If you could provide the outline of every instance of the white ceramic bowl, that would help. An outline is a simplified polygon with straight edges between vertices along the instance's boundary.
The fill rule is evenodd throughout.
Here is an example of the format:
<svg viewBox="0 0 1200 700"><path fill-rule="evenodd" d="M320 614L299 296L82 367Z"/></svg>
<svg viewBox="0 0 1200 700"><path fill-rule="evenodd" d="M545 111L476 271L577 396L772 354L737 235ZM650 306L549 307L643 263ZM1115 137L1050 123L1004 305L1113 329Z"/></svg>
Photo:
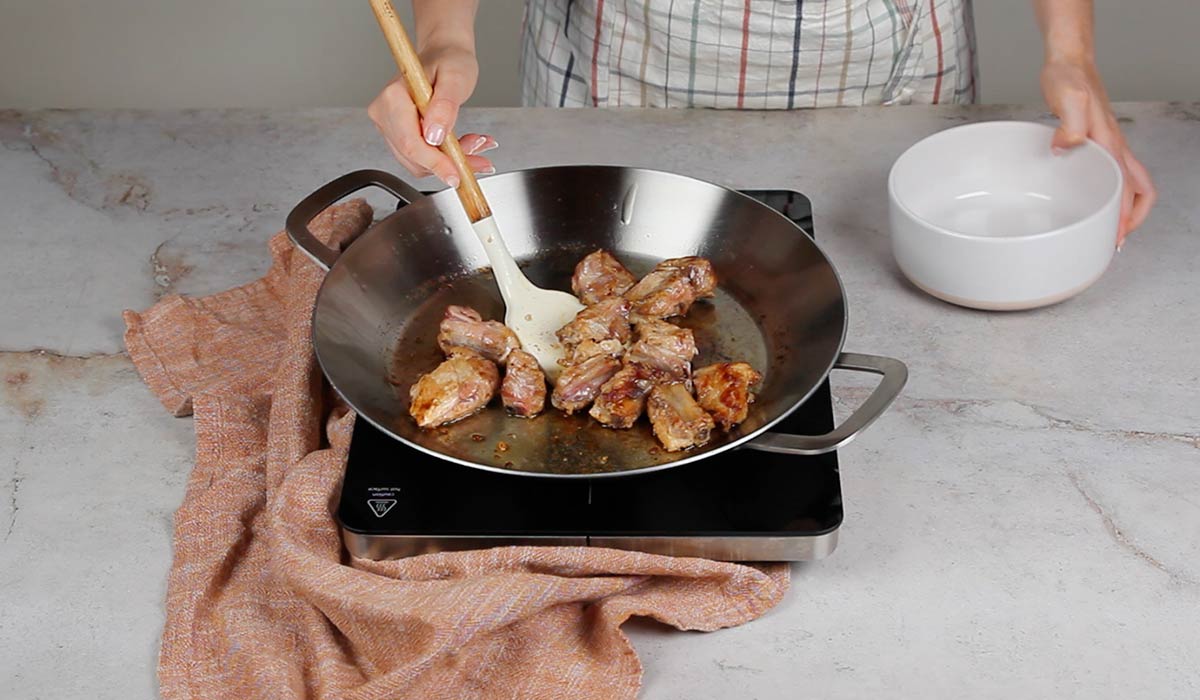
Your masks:
<svg viewBox="0 0 1200 700"><path fill-rule="evenodd" d="M888 183L893 251L900 269L914 284L934 296L958 305L991 310L1029 309L1056 303L1083 291L1102 275L1114 254L1122 187L1122 173L1113 157L1092 141L1059 156L1051 152L1052 127L1036 123L997 121L963 125L934 134L909 148L893 165Z"/></svg>

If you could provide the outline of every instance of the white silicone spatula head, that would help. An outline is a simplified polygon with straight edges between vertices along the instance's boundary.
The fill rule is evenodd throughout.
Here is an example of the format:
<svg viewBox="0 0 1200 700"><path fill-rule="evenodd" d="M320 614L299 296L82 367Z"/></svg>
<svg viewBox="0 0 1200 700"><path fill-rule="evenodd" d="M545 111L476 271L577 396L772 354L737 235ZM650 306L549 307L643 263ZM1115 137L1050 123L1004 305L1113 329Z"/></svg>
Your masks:
<svg viewBox="0 0 1200 700"><path fill-rule="evenodd" d="M577 298L566 292L538 288L525 277L506 247L493 217L490 216L473 223L473 227L484 247L506 306L505 324L515 332L525 350L535 357L552 383L561 371L560 359L564 357L564 350L556 335L557 331L570 321L584 308Z"/></svg>
<svg viewBox="0 0 1200 700"><path fill-rule="evenodd" d="M485 197L468 164L455 133L447 133L440 148L454 163L460 179L457 194L487 254L506 305L505 323L515 332L524 349L535 356L551 383L556 379L561 368L559 361L565 353L556 336L556 331L572 319L583 307L575 297L564 292L540 289L530 282L516 264L503 241ZM419 58L389 0L370 0L375 14L418 111L423 115L432 96L432 89Z"/></svg>

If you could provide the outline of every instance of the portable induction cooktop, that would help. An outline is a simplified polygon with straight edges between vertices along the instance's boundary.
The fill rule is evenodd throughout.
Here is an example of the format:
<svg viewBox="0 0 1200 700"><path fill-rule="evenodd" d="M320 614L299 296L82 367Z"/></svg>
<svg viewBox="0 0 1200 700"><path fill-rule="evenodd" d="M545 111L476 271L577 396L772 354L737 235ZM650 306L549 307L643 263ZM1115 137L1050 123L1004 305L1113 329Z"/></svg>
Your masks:
<svg viewBox="0 0 1200 700"><path fill-rule="evenodd" d="M843 515L837 453L796 457L747 449L727 451L695 463L641 475L590 480L537 478L488 472L438 459L390 438L362 419L355 424L337 514L348 551L358 557L389 560L431 552L513 545L595 546L732 561L798 561L824 558L834 550ZM834 429L830 388L827 380L805 403L775 427L782 432L819 435ZM746 192L792 219L805 231L812 233L811 202L803 195L789 190L750 191Z"/></svg>

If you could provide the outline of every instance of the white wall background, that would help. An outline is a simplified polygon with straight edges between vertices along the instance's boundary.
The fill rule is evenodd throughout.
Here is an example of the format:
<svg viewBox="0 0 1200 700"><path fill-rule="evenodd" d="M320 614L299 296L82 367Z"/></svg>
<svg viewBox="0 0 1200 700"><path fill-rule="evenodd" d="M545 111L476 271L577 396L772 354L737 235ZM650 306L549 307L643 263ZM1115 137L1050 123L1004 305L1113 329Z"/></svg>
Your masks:
<svg viewBox="0 0 1200 700"><path fill-rule="evenodd" d="M366 0L0 0L0 107L142 107L146 108L364 106L395 70ZM1096 0L1100 66L1115 100L1200 100L1200 0ZM1042 51L1028 0L976 0L983 101L996 104L1040 101L1037 76ZM482 0L478 26L482 80L472 104L501 106L518 104L517 51L522 0ZM393 0L406 15L409 2Z"/></svg>

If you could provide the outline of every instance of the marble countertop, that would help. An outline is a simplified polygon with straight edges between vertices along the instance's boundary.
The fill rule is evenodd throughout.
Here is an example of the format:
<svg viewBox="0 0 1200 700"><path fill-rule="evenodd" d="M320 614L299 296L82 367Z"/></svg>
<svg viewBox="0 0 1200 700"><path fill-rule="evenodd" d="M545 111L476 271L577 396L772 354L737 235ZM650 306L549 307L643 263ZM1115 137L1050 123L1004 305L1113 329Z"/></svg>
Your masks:
<svg viewBox="0 0 1200 700"><path fill-rule="evenodd" d="M919 137L964 121L1004 118L1047 120L1034 108L905 107L787 113L473 110L463 115L463 127L499 135L501 170L571 162L620 164L667 169L737 187L791 187L811 195L820 242L842 274L850 300L849 349L903 358L912 378L895 407L841 455L846 514L839 549L826 561L797 566L788 598L760 621L714 634L677 633L647 622L627 626L646 665L646 698L1068 697L1200 698L1200 123L1200 104L1121 104L1122 127L1161 187L1161 203L1094 288L1067 303L1030 313L988 314L948 306L916 292L897 275L887 240L885 178L890 162ZM144 112L76 111L0 112L0 379L0 698L152 698L174 510L181 500L194 446L190 420L171 418L143 386L122 351L120 310L145 308L166 293L205 294L248 281L267 268L266 241L299 199L334 176L363 167L395 168L362 110ZM838 376L834 386L843 415L864 393L863 383Z"/></svg>

